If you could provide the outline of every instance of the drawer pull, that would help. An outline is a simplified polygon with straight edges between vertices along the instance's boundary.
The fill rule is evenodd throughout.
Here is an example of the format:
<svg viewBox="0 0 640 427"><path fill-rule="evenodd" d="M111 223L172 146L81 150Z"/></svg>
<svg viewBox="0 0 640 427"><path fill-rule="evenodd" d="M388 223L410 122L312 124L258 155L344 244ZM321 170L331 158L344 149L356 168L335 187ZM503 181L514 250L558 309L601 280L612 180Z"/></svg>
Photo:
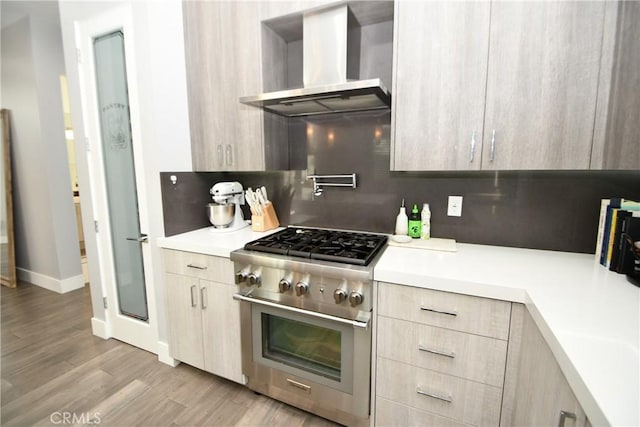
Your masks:
<svg viewBox="0 0 640 427"><path fill-rule="evenodd" d="M576 419L576 414L562 410L560 412L559 422L558 426L561 427L565 427L565 423L567 418L571 419L575 421Z"/></svg>
<svg viewBox="0 0 640 427"><path fill-rule="evenodd" d="M304 391L308 393L310 393L311 389L311 387L302 383L292 380L287 378L286 381L292 386Z"/></svg>
<svg viewBox="0 0 640 427"><path fill-rule="evenodd" d="M201 270L206 270L207 268L206 266L202 266L195 264L187 264L187 267L192 268L198 269Z"/></svg>
<svg viewBox="0 0 640 427"><path fill-rule="evenodd" d="M451 395L445 396L440 395L424 391L419 387L416 389L416 393L422 395L440 400L450 403L452 402L452 398Z"/></svg>
<svg viewBox="0 0 640 427"><path fill-rule="evenodd" d="M437 350L429 349L421 345L418 345L418 349L421 351L439 355L451 358L455 358L455 353L453 352L446 352Z"/></svg>
<svg viewBox="0 0 640 427"><path fill-rule="evenodd" d="M450 316L457 316L457 312L453 312L438 310L422 306L421 305L420 310L425 311L434 312L432 313L442 314Z"/></svg>

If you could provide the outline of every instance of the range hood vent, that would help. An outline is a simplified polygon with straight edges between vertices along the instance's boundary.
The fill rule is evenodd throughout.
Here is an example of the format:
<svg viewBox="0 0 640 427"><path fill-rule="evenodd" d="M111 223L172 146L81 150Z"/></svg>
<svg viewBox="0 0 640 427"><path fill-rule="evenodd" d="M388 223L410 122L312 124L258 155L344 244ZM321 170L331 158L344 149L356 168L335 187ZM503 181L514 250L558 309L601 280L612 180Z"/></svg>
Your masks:
<svg viewBox="0 0 640 427"><path fill-rule="evenodd" d="M303 81L304 88L289 89L240 98L241 103L254 106L282 116L293 117L333 113L383 109L389 109L392 97L380 78L359 80L360 42L360 25L346 3L334 7L305 12L302 19Z"/></svg>

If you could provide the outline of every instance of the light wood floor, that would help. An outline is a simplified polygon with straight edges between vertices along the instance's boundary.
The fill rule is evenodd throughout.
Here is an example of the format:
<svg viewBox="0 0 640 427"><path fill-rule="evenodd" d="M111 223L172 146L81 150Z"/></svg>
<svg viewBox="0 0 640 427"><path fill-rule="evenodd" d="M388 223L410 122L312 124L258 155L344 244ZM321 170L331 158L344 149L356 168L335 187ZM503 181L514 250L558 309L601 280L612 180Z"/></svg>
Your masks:
<svg viewBox="0 0 640 427"><path fill-rule="evenodd" d="M112 339L104 340L92 336L90 327L91 307L88 287L62 295L23 282L15 289L1 288L1 398L0 425L5 426L92 424L120 426L182 426L193 425L216 426L314 426L330 427L336 424L263 396L257 395L247 388L183 364L173 368L157 361L157 356Z"/></svg>

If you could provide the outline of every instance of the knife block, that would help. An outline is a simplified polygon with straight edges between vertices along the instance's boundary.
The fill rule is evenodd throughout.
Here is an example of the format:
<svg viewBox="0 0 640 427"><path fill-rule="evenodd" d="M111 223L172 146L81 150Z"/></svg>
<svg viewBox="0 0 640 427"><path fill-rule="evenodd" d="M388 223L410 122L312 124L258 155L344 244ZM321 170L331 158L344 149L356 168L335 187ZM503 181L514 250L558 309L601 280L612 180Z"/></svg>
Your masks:
<svg viewBox="0 0 640 427"><path fill-rule="evenodd" d="M277 228L279 226L279 222L272 203L270 202L263 208L263 215L252 215L252 222L251 226L253 231L265 231Z"/></svg>

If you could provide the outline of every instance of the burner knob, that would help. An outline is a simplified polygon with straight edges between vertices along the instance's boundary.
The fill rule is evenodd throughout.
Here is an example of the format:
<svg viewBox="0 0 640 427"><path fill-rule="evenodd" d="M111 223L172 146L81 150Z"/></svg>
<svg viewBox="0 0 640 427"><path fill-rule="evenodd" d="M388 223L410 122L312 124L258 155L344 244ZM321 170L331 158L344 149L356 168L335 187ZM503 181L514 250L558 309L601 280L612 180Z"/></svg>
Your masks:
<svg viewBox="0 0 640 427"><path fill-rule="evenodd" d="M307 294L308 292L308 284L304 282L300 281L295 286L295 292L297 296L301 296Z"/></svg>
<svg viewBox="0 0 640 427"><path fill-rule="evenodd" d="M249 285L254 285L261 286L261 278L259 273L257 272L252 272L247 275L247 280L248 278Z"/></svg>
<svg viewBox="0 0 640 427"><path fill-rule="evenodd" d="M285 278L283 278L279 281L278 285L279 291L280 293L284 293L290 290L292 286L291 283L291 281Z"/></svg>
<svg viewBox="0 0 640 427"><path fill-rule="evenodd" d="M352 291L349 295L349 301L351 305L355 307L363 302L364 298L363 294L358 291Z"/></svg>
<svg viewBox="0 0 640 427"><path fill-rule="evenodd" d="M341 289L336 289L333 294L333 297L336 304L340 304L345 301L346 301L347 297L347 293L345 290Z"/></svg>
<svg viewBox="0 0 640 427"><path fill-rule="evenodd" d="M235 276L235 280L236 284L239 284L245 282L247 279L247 271L248 270L244 269L237 272L236 272Z"/></svg>

